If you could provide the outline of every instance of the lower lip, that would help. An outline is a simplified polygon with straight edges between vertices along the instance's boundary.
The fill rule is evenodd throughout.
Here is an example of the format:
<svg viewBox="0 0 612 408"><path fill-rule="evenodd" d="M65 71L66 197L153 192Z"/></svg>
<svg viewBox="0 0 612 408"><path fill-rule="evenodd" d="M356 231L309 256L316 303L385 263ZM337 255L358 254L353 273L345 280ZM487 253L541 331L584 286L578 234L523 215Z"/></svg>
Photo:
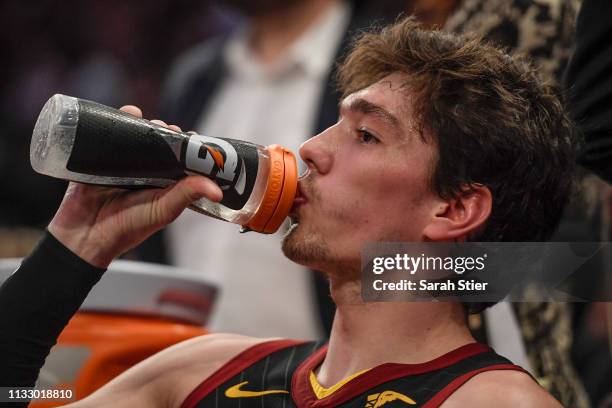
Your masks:
<svg viewBox="0 0 612 408"><path fill-rule="evenodd" d="M292 210L295 210L300 207L306 204L307 200L303 197L298 197L296 198L295 198L293 203Z"/></svg>

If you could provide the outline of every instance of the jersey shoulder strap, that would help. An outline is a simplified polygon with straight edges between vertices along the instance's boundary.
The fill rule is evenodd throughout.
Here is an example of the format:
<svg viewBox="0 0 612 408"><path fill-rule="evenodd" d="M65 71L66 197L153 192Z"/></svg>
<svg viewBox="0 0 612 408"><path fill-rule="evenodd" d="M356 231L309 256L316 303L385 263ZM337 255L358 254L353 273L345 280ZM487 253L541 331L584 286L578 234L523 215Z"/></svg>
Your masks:
<svg viewBox="0 0 612 408"><path fill-rule="evenodd" d="M258 362L275 353L282 359L286 359L285 353L279 353L286 349L291 355L292 359L298 364L312 353L313 350L320 347L321 343L296 340L282 339L259 343L246 349L234 357L196 387L182 403L181 408L191 408L202 406L201 404L210 394L215 392L224 384L253 366L258 366ZM289 377L288 382L294 370L290 370L287 374Z"/></svg>

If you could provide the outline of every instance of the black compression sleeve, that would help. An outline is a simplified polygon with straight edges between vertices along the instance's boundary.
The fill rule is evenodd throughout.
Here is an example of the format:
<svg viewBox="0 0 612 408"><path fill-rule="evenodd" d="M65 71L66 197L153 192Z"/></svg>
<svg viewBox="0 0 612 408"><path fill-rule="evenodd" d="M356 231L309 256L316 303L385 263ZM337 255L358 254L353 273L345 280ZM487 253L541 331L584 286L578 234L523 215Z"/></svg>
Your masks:
<svg viewBox="0 0 612 408"><path fill-rule="evenodd" d="M105 270L94 267L84 261L65 247L47 231L43 238L29 257L25 258L18 270L0 287L0 386L9 387L30 387L34 385L40 370L51 348L70 319L76 312L93 286L98 282Z"/></svg>

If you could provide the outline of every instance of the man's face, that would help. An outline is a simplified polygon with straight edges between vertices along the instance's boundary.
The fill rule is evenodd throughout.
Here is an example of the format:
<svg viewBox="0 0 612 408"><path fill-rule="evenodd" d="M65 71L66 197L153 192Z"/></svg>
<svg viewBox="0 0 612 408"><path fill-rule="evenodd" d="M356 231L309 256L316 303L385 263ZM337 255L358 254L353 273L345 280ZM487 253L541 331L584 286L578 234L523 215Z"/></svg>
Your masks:
<svg viewBox="0 0 612 408"><path fill-rule="evenodd" d="M434 208L441 200L429 187L435 160L435 145L425 143L416 130L411 105L410 90L402 86L406 79L402 74L393 74L368 87L348 96L341 104L339 121L322 133L304 143L300 149L300 155L309 167L309 175L300 181L300 194L296 200L292 214L293 224L283 241L283 250L286 256L298 263L332 274L341 270L345 277L349 269L358 273L361 247L367 242L384 241L420 241L424 239L422 231L434 214Z"/></svg>

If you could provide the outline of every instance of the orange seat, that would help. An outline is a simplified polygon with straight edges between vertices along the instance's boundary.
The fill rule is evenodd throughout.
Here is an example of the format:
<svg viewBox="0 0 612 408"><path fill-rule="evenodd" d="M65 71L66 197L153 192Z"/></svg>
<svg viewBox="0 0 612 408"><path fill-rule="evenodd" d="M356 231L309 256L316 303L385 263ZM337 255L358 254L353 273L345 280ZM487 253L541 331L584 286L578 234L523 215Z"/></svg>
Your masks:
<svg viewBox="0 0 612 408"><path fill-rule="evenodd" d="M78 312L61 334L57 345L53 348L41 373L39 380L41 389L57 389L72 390L74 394L74 401L85 397L127 369L150 356L172 345L187 339L208 333L200 327L163 318L143 317L128 315ZM38 408L57 407L65 404L69 401L52 401L36 400L29 407Z"/></svg>
<svg viewBox="0 0 612 408"><path fill-rule="evenodd" d="M60 406L87 396L133 365L162 350L181 341L208 333L203 327L207 322L215 302L217 290L214 285L198 274L175 267L133 261L117 260L112 263L105 274L88 295L77 314L71 319L48 356L38 378L37 390L71 390L74 397L70 400L34 400L29 407L38 408ZM21 264L21 258L0 259L0 285Z"/></svg>

